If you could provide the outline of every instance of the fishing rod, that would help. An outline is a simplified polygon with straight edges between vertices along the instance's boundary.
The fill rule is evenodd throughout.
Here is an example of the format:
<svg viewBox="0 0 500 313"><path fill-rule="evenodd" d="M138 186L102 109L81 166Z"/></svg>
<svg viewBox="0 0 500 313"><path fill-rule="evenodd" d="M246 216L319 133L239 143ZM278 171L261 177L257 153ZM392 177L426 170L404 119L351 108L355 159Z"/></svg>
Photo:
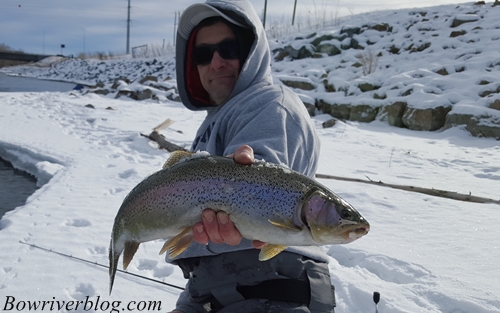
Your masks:
<svg viewBox="0 0 500 313"><path fill-rule="evenodd" d="M94 262L71 255L56 251L33 244L27 243L20 240L19 243L44 251L66 257L72 259L80 261L86 263L91 264L105 268L109 269L109 267L105 265L100 264L96 262ZM167 283L166 282L154 279L140 275L128 272L123 270L117 269L117 271L122 273L143 279L164 285L181 290L184 290L185 288L175 285Z"/></svg>
<svg viewBox="0 0 500 313"><path fill-rule="evenodd" d="M60 252L33 244L27 243L20 240L19 243L41 250L49 253L53 253L65 257L79 261L90 264L109 269L109 266L104 265L71 255ZM165 282L140 275L128 272L123 270L117 269L117 271L122 273L143 279L164 285L181 290L184 290L185 288L176 285L170 284ZM378 313L378 304L380 300L380 292L373 292L373 300L375 303L376 313Z"/></svg>

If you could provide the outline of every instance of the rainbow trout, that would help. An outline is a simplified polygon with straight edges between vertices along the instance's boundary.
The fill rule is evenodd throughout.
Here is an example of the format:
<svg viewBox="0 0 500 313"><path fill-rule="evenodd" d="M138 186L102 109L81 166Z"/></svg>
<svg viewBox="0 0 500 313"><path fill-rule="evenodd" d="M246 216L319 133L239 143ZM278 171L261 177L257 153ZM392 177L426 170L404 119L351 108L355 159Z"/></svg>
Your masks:
<svg viewBox="0 0 500 313"><path fill-rule="evenodd" d="M367 234L370 228L369 224L351 205L324 186L314 180L282 166L257 160L251 165L236 164L231 158L212 156L206 153L193 154L179 151L173 153L162 170L153 174L138 184L125 198L115 218L111 238L109 256L110 294L120 256L124 251L123 266L126 269L141 243L158 239L168 239L159 253L168 252L170 259L180 255L192 242L192 226L202 220L201 215L202 211L208 208L226 212L244 238L269 243L260 251L259 260L268 260L281 252L288 246L342 244L351 242Z"/></svg>

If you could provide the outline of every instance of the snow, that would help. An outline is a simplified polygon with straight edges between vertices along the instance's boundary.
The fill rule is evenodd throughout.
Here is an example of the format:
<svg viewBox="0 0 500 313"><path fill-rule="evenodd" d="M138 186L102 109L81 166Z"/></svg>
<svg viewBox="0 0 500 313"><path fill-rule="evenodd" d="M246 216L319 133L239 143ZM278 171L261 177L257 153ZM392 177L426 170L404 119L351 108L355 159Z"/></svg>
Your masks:
<svg viewBox="0 0 500 313"><path fill-rule="evenodd" d="M74 92L48 92L0 93L0 156L37 177L40 188L30 197L25 205L5 214L0 221L0 306L8 311L10 303L22 305L23 301L93 301L94 307L62 307L61 312L112 312L112 301L121 301L119 311L132 301L161 301L163 313L173 309L180 290L117 272L112 295L108 295L108 273L107 269L21 244L26 242L101 264L108 265L108 247L114 217L127 193L144 178L161 168L169 155L143 136L167 118L174 120L174 124L161 132L169 141L188 148L206 113L189 111L179 103L167 99L139 101ZM500 312L500 227L499 205L464 202L360 183L318 179L358 209L372 226L369 235L347 245L326 246L337 297L336 313L375 312L372 292L381 292L379 313L420 312L459 312L482 313ZM322 123L332 117L323 114L312 117L322 144L318 173L453 191L499 200L500 196L500 144L496 139L472 137L462 126L435 132L421 132L393 127L381 122L363 123L338 121L333 128L322 128ZM471 4L462 6L458 14L455 5L427 8L429 18L435 15L462 16L468 11L480 10L483 32L466 35L479 37L468 61L457 58L460 53L450 49L437 49L431 54L404 54L381 58L380 66L390 65L390 69L362 77L353 69L337 68L343 57L273 63L273 75L305 81L318 81L324 72L350 89L353 80L360 79L381 82L388 98L398 99L400 93L391 93L391 87L414 88L409 103L416 108L453 103L453 110L476 115L499 113L486 107L490 100L477 95L487 87L478 85L481 80L488 80L497 88L500 81L498 47L497 20ZM148 75L152 67L163 66L162 78L172 78L164 84L175 84L174 59L168 56L158 63L131 59L100 62L100 70L90 73L83 63L72 63L65 72L60 63L54 68L21 67L8 70L22 75L95 84L96 79L111 81L116 77L128 77L132 80ZM157 254L164 242L157 241L142 244L129 267L130 272L181 286L185 284L181 271ZM357 25L364 20L379 20L405 28L413 21L408 18L409 10L375 12L353 16L346 23ZM441 76L431 71L445 65L448 72L453 74L461 65L469 69L462 75ZM331 93L316 89L312 91L299 91L302 98L331 97ZM431 19L426 26L449 36L450 29L433 23ZM372 32L369 39L380 45L390 44L383 38L374 39ZM443 45L466 45L449 39L443 40ZM413 37L423 38L417 27L413 26ZM294 39L284 38L283 45L290 44ZM401 43L406 39L402 36L393 41Z"/></svg>

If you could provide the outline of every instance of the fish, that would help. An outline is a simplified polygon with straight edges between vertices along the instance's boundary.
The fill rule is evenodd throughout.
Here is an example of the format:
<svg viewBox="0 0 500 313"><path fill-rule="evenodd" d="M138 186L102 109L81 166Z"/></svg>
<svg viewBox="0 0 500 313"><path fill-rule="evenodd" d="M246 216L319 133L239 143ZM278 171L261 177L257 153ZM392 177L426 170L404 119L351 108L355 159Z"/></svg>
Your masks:
<svg viewBox="0 0 500 313"><path fill-rule="evenodd" d="M127 268L141 243L161 239L166 240L159 254L167 252L170 259L180 256L193 242L192 226L202 220L201 214L206 209L226 212L235 226L244 238L266 242L259 254L259 261L269 260L290 246L314 246L349 243L367 234L370 229L370 225L353 206L332 191L318 182L283 165L257 160L249 165L238 164L231 158L211 155L206 152L198 152L174 151L161 170L149 176L132 189L123 201L115 217L111 237L109 252L109 289L111 293L120 256L123 251L123 269Z"/></svg>

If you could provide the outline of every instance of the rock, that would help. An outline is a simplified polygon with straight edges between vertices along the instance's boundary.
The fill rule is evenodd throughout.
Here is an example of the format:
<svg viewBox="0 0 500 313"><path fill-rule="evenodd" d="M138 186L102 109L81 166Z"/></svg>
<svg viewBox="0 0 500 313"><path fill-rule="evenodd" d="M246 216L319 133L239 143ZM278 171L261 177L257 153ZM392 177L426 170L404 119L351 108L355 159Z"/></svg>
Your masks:
<svg viewBox="0 0 500 313"><path fill-rule="evenodd" d="M322 41L326 41L331 40L335 37L331 35L324 35L322 36L317 38L310 43L314 46L318 46Z"/></svg>
<svg viewBox="0 0 500 313"><path fill-rule="evenodd" d="M339 119L346 120L350 119L351 111L351 106L347 104L332 104L330 110L329 114L334 117Z"/></svg>
<svg viewBox="0 0 500 313"><path fill-rule="evenodd" d="M403 124L408 128L412 130L434 131L444 127L447 113L451 111L451 107L446 107L441 106L434 108L423 109L411 108L406 108L402 118Z"/></svg>
<svg viewBox="0 0 500 313"><path fill-rule="evenodd" d="M311 82L305 81L285 80L280 79L284 85L288 86L289 87L304 90L314 90L315 88L315 87Z"/></svg>
<svg viewBox="0 0 500 313"><path fill-rule="evenodd" d="M456 126L462 125L466 125L466 129L472 135L476 137L484 137L495 138L500 141L500 120L487 116L474 116L470 114L448 114L444 128L447 129Z"/></svg>
<svg viewBox="0 0 500 313"><path fill-rule="evenodd" d="M453 38L465 35L466 34L468 33L464 30L460 30L462 31L452 31L450 35L451 38Z"/></svg>
<svg viewBox="0 0 500 313"><path fill-rule="evenodd" d="M489 108L497 110L500 110L500 99L496 99L496 100L492 102L489 106Z"/></svg>
<svg viewBox="0 0 500 313"><path fill-rule="evenodd" d="M302 59L311 57L313 53L305 46L303 46L298 50L295 49L291 46L286 46L284 49L284 50L288 55L294 59Z"/></svg>
<svg viewBox="0 0 500 313"><path fill-rule="evenodd" d="M399 54L400 48L399 48L394 45L393 45L389 48L388 52L389 50L389 53L394 54Z"/></svg>
<svg viewBox="0 0 500 313"><path fill-rule="evenodd" d="M330 119L322 123L322 127L325 128L329 128L333 127L336 123L336 119Z"/></svg>
<svg viewBox="0 0 500 313"><path fill-rule="evenodd" d="M144 100L151 99L153 95L153 91L150 89L145 89L141 91L138 91L137 94L137 100L141 101Z"/></svg>
<svg viewBox="0 0 500 313"><path fill-rule="evenodd" d="M358 88L363 92L371 91L373 90L377 90L381 87L379 86L377 86L370 83L366 83L366 82L358 85Z"/></svg>
<svg viewBox="0 0 500 313"><path fill-rule="evenodd" d="M87 108L95 109L95 108L92 104L88 104L84 106Z"/></svg>
<svg viewBox="0 0 500 313"><path fill-rule="evenodd" d="M323 79L323 84L325 88L326 92L336 92L335 86L334 85L329 83L327 79L325 79L324 81Z"/></svg>
<svg viewBox="0 0 500 313"><path fill-rule="evenodd" d="M311 117L315 116L316 112L316 108L314 104L306 103L304 103L304 105L306 108L308 112Z"/></svg>
<svg viewBox="0 0 500 313"><path fill-rule="evenodd" d="M118 91L115 97L115 99L117 99L123 96L136 100L137 100L137 94L135 92L128 90L121 90L119 91Z"/></svg>
<svg viewBox="0 0 500 313"><path fill-rule="evenodd" d="M109 94L109 90L105 89L98 89L94 90L89 91L91 92L99 95L105 95Z"/></svg>
<svg viewBox="0 0 500 313"><path fill-rule="evenodd" d="M361 29L360 27L346 26L341 28L340 34L345 34L349 37L353 37L355 35L359 35L361 31Z"/></svg>
<svg viewBox="0 0 500 313"><path fill-rule="evenodd" d="M431 46L431 44L432 43L428 42L426 43L425 43L415 47L414 44L412 44L405 50L410 51L410 53L421 52L425 50Z"/></svg>
<svg viewBox="0 0 500 313"><path fill-rule="evenodd" d="M378 113L379 109L378 107L374 107L369 105L356 105L351 107L350 120L353 121L363 122L368 123L374 121Z"/></svg>
<svg viewBox="0 0 500 313"><path fill-rule="evenodd" d="M445 68L442 68L437 71L435 72L440 75L445 76L449 75L449 74Z"/></svg>
<svg viewBox="0 0 500 313"><path fill-rule="evenodd" d="M470 17L468 18L463 19L457 18L454 19L451 26L453 28L457 27L465 23L475 22L479 20L479 17L476 15L470 15Z"/></svg>
<svg viewBox="0 0 500 313"><path fill-rule="evenodd" d="M341 54L341 50L336 46L332 44L323 44L316 47L317 51L318 52L327 54L328 56L332 56L336 55Z"/></svg>
<svg viewBox="0 0 500 313"><path fill-rule="evenodd" d="M390 27L390 25L386 23L376 23L378 24L364 25L367 29L371 29L376 30L380 32L392 32L392 27Z"/></svg>
<svg viewBox="0 0 500 313"><path fill-rule="evenodd" d="M149 75L144 77L138 82L141 84L143 84L148 81L158 82L158 78L155 76Z"/></svg>
<svg viewBox="0 0 500 313"><path fill-rule="evenodd" d="M386 121L390 126L401 127L405 126L402 120L407 104L406 102L396 102L392 104L384 106L380 109L379 108L379 113L378 117L380 121Z"/></svg>

